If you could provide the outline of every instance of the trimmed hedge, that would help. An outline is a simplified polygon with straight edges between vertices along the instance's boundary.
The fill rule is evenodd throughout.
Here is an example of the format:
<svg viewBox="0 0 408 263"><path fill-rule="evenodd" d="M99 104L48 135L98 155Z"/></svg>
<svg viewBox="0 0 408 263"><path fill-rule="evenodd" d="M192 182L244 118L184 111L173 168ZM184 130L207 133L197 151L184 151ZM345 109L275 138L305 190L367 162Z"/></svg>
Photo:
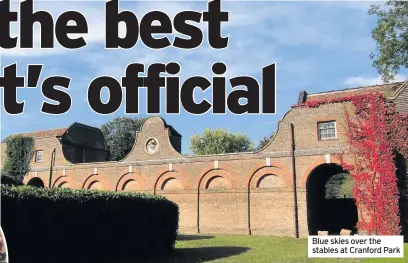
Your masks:
<svg viewBox="0 0 408 263"><path fill-rule="evenodd" d="M1 188L1 223L7 242L10 257L12 263L27 262L33 263L38 262L115 262L119 260L138 259L145 259L151 256L163 255L173 251L178 229L178 206L163 197L137 193L88 190L58 189L38 188L27 186L3 186Z"/></svg>

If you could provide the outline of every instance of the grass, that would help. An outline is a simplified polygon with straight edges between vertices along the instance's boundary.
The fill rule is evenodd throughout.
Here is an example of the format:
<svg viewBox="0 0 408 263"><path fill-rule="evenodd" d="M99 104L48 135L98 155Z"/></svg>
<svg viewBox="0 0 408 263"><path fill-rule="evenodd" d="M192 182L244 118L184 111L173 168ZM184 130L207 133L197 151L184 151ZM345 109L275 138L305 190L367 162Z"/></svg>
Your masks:
<svg viewBox="0 0 408 263"><path fill-rule="evenodd" d="M252 236L224 235L215 236L193 235L180 235L177 242L175 254L171 257L163 258L156 261L147 261L153 263L193 263L197 262L226 263L274 263L303 262L310 262L357 263L387 263L408 262L408 242L404 247L405 258L396 259L351 259L347 258L341 259L309 259L307 255L307 239L298 239L282 237Z"/></svg>

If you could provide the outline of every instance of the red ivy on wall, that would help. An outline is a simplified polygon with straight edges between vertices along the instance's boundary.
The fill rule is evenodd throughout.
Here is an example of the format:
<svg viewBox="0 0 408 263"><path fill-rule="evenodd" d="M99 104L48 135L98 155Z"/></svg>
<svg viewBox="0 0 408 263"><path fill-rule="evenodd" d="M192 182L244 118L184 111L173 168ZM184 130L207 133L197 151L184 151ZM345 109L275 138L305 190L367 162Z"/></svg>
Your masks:
<svg viewBox="0 0 408 263"><path fill-rule="evenodd" d="M372 94L344 97L327 100L307 102L297 107L304 107L313 108L328 103L351 102L355 107L355 115L350 115L346 109L345 114L348 126L347 134L350 145L350 150L355 159L353 164L343 163L344 169L348 170L354 181L353 195L360 210L360 216L358 224L359 230L368 234L383 235L400 235L400 224L398 200L399 196L397 184L395 157L395 150L408 157L408 117L397 113L394 104L386 101L380 93L370 93Z"/></svg>

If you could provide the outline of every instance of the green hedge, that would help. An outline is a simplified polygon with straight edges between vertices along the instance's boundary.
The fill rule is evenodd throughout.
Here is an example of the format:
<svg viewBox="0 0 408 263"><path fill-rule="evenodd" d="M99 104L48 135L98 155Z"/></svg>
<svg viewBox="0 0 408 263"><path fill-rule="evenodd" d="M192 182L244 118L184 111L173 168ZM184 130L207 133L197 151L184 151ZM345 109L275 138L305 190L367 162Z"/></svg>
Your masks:
<svg viewBox="0 0 408 263"><path fill-rule="evenodd" d="M6 175L5 175L3 171L0 171L0 173L2 173L0 177L0 183L3 185L23 185L22 183L18 181L13 177Z"/></svg>
<svg viewBox="0 0 408 263"><path fill-rule="evenodd" d="M87 190L57 189L38 188L26 186L1 186L1 223L7 242L10 258L12 263L27 262L116 262L120 260L137 259L166 254L173 250L178 229L178 206L163 197L136 193Z"/></svg>

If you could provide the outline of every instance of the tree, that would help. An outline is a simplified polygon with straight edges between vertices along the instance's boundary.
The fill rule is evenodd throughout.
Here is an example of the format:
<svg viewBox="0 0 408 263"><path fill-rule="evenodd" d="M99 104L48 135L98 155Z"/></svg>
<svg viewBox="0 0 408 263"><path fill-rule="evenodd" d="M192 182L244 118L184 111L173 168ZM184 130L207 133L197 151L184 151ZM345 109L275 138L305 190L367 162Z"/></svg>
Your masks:
<svg viewBox="0 0 408 263"><path fill-rule="evenodd" d="M131 150L134 144L136 136L136 132L140 129L145 119L146 118L115 117L116 118L101 126L101 130L110 149L110 160L118 161L124 158Z"/></svg>
<svg viewBox="0 0 408 263"><path fill-rule="evenodd" d="M369 15L377 15L379 19L376 27L372 32L372 36L376 43L376 51L370 55L373 60L373 65L382 76L383 82L388 82L393 79L400 69L402 67L408 68L408 1L386 1L386 7L382 8L378 5L372 5L369 11Z"/></svg>
<svg viewBox="0 0 408 263"><path fill-rule="evenodd" d="M272 132L270 135L266 136L263 137L260 142L256 149L256 151L258 151L264 148L270 141L274 136L275 134L275 132Z"/></svg>
<svg viewBox="0 0 408 263"><path fill-rule="evenodd" d="M190 139L190 150L196 155L219 154L229 153L246 152L253 151L254 149L253 144L250 140L247 135L238 133L233 133L220 129L210 130L212 129L205 129L203 135L197 134L193 135Z"/></svg>
<svg viewBox="0 0 408 263"><path fill-rule="evenodd" d="M27 137L18 135L14 136L5 143L7 144L6 151L6 160L3 168L1 172L2 174L2 179L5 179L5 182L16 182L16 184L23 184L23 177L29 172L30 168L30 163L33 156L34 150L34 139L31 137Z"/></svg>
<svg viewBox="0 0 408 263"><path fill-rule="evenodd" d="M352 198L354 183L352 177L347 173L340 173L331 177L327 182L325 186L325 198L328 199L335 199Z"/></svg>

